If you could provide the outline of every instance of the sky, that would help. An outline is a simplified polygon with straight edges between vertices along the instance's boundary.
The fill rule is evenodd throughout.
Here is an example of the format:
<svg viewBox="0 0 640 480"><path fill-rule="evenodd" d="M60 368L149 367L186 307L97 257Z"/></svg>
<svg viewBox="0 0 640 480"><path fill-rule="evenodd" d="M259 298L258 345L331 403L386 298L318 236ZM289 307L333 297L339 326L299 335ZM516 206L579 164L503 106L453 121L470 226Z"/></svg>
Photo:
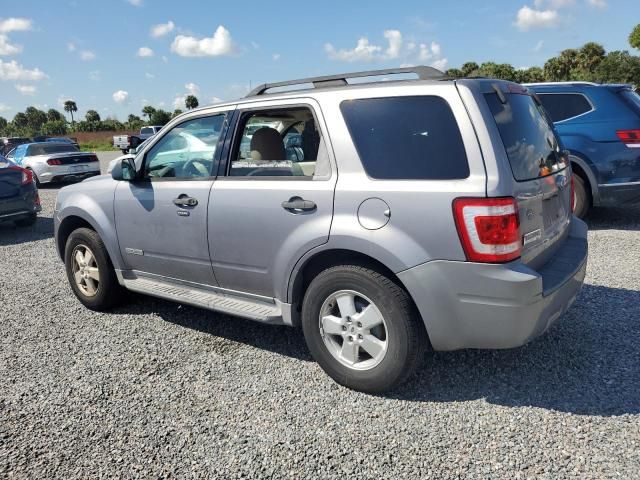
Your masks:
<svg viewBox="0 0 640 480"><path fill-rule="evenodd" d="M184 96L195 93L201 105L242 97L252 84L334 73L421 64L432 65L442 69L458 67L465 61L510 63L516 67L542 66L545 60L564 49L578 47L588 41L600 42L607 51L629 49L627 36L638 21L638 0L542 0L374 1L270 2L247 0L240 2L173 0L0 0L0 115L10 119L31 104L43 109L60 108L66 99L76 100L80 117L89 109L96 109L102 116L125 120L129 113L140 115L145 104L172 111L184 107Z"/></svg>

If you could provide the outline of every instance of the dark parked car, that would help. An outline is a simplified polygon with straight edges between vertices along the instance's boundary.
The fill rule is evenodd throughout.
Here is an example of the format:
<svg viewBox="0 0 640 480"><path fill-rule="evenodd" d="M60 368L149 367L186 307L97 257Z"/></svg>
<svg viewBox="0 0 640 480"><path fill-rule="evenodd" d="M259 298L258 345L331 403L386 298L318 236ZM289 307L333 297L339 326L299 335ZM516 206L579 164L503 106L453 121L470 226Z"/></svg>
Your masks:
<svg viewBox="0 0 640 480"><path fill-rule="evenodd" d="M5 155L19 145L31 142L31 138L17 137L0 137L0 155Z"/></svg>
<svg viewBox="0 0 640 480"><path fill-rule="evenodd" d="M0 222L7 221L13 221L19 226L29 226L34 224L37 218L37 214L41 209L40 201L37 188L34 180L33 173L29 170L21 167L1 156L0 157Z"/></svg>
<svg viewBox="0 0 640 480"><path fill-rule="evenodd" d="M591 206L615 206L640 203L640 96L628 85L597 84L586 82L570 82L566 83L550 83L532 84L528 87L536 92L552 120L565 148L569 150L574 174L575 192L575 214L584 218Z"/></svg>

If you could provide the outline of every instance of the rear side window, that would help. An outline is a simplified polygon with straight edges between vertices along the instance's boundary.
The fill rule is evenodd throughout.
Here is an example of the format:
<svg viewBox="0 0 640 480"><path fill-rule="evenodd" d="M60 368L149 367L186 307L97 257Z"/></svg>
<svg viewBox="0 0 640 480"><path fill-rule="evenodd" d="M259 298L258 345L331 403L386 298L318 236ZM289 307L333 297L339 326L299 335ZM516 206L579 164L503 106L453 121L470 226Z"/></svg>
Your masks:
<svg viewBox="0 0 640 480"><path fill-rule="evenodd" d="M150 127L145 127L141 129L141 134L152 134L154 133L154 129Z"/></svg>
<svg viewBox="0 0 640 480"><path fill-rule="evenodd" d="M469 167L460 131L450 107L443 98L435 96L411 96L350 100L342 102L341 110L365 170L369 177L376 179L406 179L429 180L463 179L469 177Z"/></svg>
<svg viewBox="0 0 640 480"><path fill-rule="evenodd" d="M553 129L539 105L535 103L531 96L520 94L505 94L507 102L503 104L496 93L484 94L497 126L510 163L514 178L519 181L524 181L546 176L556 172L566 167L565 161L560 151L560 147Z"/></svg>
<svg viewBox="0 0 640 480"><path fill-rule="evenodd" d="M619 92L627 104L638 114L640 114L640 95L633 91L625 89Z"/></svg>
<svg viewBox="0 0 640 480"><path fill-rule="evenodd" d="M553 122L557 122L569 119L593 110L591 105L583 94L537 94L541 102Z"/></svg>

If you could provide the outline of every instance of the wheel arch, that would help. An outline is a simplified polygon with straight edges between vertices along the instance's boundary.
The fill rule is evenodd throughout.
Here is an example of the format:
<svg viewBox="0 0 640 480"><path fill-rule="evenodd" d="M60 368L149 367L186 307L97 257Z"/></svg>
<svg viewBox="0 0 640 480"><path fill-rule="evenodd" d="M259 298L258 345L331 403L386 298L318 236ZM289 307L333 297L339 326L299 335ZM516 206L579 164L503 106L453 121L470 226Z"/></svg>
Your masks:
<svg viewBox="0 0 640 480"><path fill-rule="evenodd" d="M599 198L598 183L592 168L582 155L571 151L569 158L574 172L581 177L588 187L591 194L592 205L597 206L599 203Z"/></svg>
<svg viewBox="0 0 640 480"><path fill-rule="evenodd" d="M315 253L302 261L291 274L287 294L287 301L291 303L292 323L295 327L300 325L300 312L304 295L313 278L322 271L328 268L339 265L357 265L371 268L386 276L406 291L413 303L413 299L405 286L392 269L379 260L369 255L359 251L342 248L330 248ZM416 307L416 314L420 315Z"/></svg>

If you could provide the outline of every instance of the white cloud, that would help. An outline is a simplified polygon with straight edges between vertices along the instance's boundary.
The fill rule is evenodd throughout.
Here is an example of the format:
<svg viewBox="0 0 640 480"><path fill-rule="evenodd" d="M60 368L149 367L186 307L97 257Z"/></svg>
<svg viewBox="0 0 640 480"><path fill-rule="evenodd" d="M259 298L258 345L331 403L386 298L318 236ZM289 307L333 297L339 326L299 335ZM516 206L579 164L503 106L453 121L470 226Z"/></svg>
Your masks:
<svg viewBox="0 0 640 480"><path fill-rule="evenodd" d="M175 109L184 109L185 105L186 95L178 95L174 98L173 103L174 110Z"/></svg>
<svg viewBox="0 0 640 480"><path fill-rule="evenodd" d="M132 5L138 7L142 6L143 2L143 0L126 0Z"/></svg>
<svg viewBox="0 0 640 480"><path fill-rule="evenodd" d="M217 28L213 36L200 39L190 36L180 35L176 36L171 46L171 50L175 53L181 56L190 57L217 56L228 55L234 53L234 44L230 32L224 26L220 25Z"/></svg>
<svg viewBox="0 0 640 480"><path fill-rule="evenodd" d="M34 95L36 92L36 87L32 85L30 85L16 84L15 87L18 92L23 95Z"/></svg>
<svg viewBox="0 0 640 480"><path fill-rule="evenodd" d="M129 98L129 94L127 91L121 90L115 91L112 96L114 102L119 104L123 104L128 103Z"/></svg>
<svg viewBox="0 0 640 480"><path fill-rule="evenodd" d="M76 45L72 42L68 42L67 44L67 48L69 52L74 52L76 49Z"/></svg>
<svg viewBox="0 0 640 480"><path fill-rule="evenodd" d="M140 57L152 57L154 56L154 52L151 48L147 47L140 47L137 52L137 56Z"/></svg>
<svg viewBox="0 0 640 480"><path fill-rule="evenodd" d="M162 56L161 58L162 60L165 64L169 62L167 61L169 61L167 56Z"/></svg>
<svg viewBox="0 0 640 480"><path fill-rule="evenodd" d="M200 91L199 86L196 84L192 82L191 83L187 83L185 86L186 90L188 91L190 95L198 95Z"/></svg>
<svg viewBox="0 0 640 480"><path fill-rule="evenodd" d="M211 98L211 103L219 103L223 101L220 97L214 96L212 97Z"/></svg>
<svg viewBox="0 0 640 480"><path fill-rule="evenodd" d="M9 62L4 62L0 59L0 80L36 81L42 80L49 77L38 68L30 69L25 68L14 60Z"/></svg>
<svg viewBox="0 0 640 480"><path fill-rule="evenodd" d="M397 30L385 30L384 35L388 42L388 47L385 53L386 57L390 59L394 59L399 56L401 47L403 42L401 32Z"/></svg>
<svg viewBox="0 0 640 480"><path fill-rule="evenodd" d="M146 72L145 75L146 78L149 79L154 79L155 77L155 75L148 72Z"/></svg>
<svg viewBox="0 0 640 480"><path fill-rule="evenodd" d="M325 51L330 59L351 62L362 62L381 61L400 58L404 60L401 65L413 65L417 62L428 63L436 68L442 69L446 67L447 59L442 56L442 49L440 44L436 42L418 44L414 41L404 42L402 34L399 30L389 30L384 31L383 35L389 44L385 47L370 43L366 37L360 37L354 49L337 49L330 43L325 44Z"/></svg>
<svg viewBox="0 0 640 480"><path fill-rule="evenodd" d="M534 45L533 51L536 52L540 52L542 49L544 45L544 41L543 40L539 40L535 46Z"/></svg>
<svg viewBox="0 0 640 480"><path fill-rule="evenodd" d="M607 7L607 3L606 0L587 0L587 3L591 6L597 8L605 8Z"/></svg>
<svg viewBox="0 0 640 480"><path fill-rule="evenodd" d="M548 28L555 27L558 23L559 18L557 10L536 10L524 5L517 13L517 17L514 23L519 30L523 31L527 31L531 29L542 28Z"/></svg>
<svg viewBox="0 0 640 480"><path fill-rule="evenodd" d="M0 55L14 55L20 53L23 49L21 45L11 44L8 38L5 34L0 34Z"/></svg>
<svg viewBox="0 0 640 480"><path fill-rule="evenodd" d="M0 104L0 112L4 112L8 111L12 109L12 107L5 105L7 104L1 103Z"/></svg>
<svg viewBox="0 0 640 480"><path fill-rule="evenodd" d="M538 8L542 8L547 7L554 9L566 8L575 4L575 0L534 0L534 6Z"/></svg>
<svg viewBox="0 0 640 480"><path fill-rule="evenodd" d="M90 72L89 72L88 76L90 80L95 81L100 81L101 79L101 72L97 70L95 70Z"/></svg>
<svg viewBox="0 0 640 480"><path fill-rule="evenodd" d="M80 52L80 59L84 61L89 61L94 60L96 56L94 52L87 50L85 50Z"/></svg>
<svg viewBox="0 0 640 480"><path fill-rule="evenodd" d="M31 19L23 18L8 18L4 19L0 19L0 33L8 33L14 31L26 31L32 29L32 23Z"/></svg>
<svg viewBox="0 0 640 480"><path fill-rule="evenodd" d="M157 24L152 27L150 33L151 37L158 38L164 36L174 30L175 26L174 21L169 21L164 24Z"/></svg>
<svg viewBox="0 0 640 480"><path fill-rule="evenodd" d="M282 55L278 53L274 53L272 56L272 58L275 62L276 61L280 60L281 56Z"/></svg>

